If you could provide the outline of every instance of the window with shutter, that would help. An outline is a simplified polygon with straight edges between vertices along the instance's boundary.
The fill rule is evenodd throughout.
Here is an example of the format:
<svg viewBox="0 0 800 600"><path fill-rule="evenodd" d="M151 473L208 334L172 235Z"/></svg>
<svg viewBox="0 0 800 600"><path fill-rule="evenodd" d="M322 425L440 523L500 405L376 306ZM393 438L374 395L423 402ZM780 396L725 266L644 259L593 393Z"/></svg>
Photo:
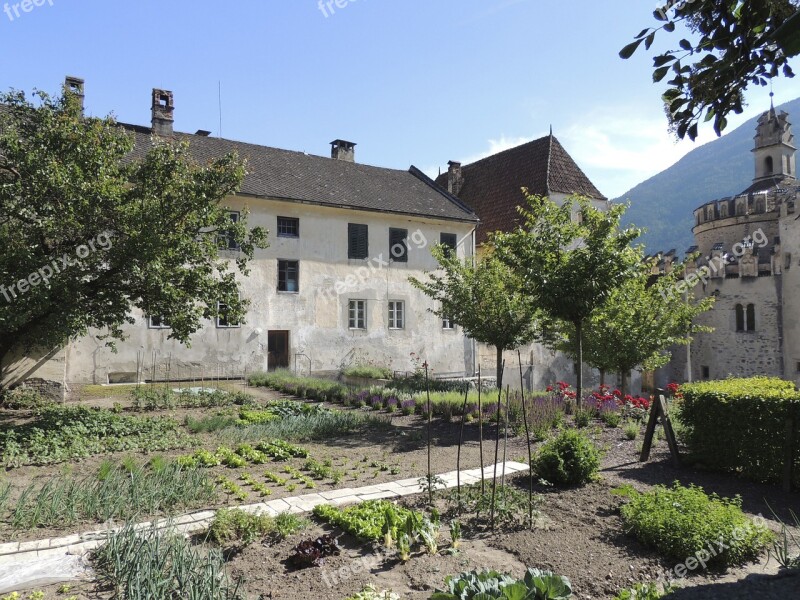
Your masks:
<svg viewBox="0 0 800 600"><path fill-rule="evenodd" d="M356 224L350 223L348 226L348 259L366 259L368 256L368 226L365 224Z"/></svg>
<svg viewBox="0 0 800 600"><path fill-rule="evenodd" d="M389 231L389 240L390 258L396 262L408 262L408 245L407 247L408 230L404 229L390 228Z"/></svg>

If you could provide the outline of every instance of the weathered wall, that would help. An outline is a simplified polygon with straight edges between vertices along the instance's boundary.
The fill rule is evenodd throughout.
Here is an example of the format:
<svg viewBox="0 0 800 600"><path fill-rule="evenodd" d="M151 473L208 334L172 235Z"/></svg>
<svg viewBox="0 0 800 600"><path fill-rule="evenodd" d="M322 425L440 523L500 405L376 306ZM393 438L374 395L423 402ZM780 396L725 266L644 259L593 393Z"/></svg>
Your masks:
<svg viewBox="0 0 800 600"><path fill-rule="evenodd" d="M708 367L710 379L720 379L731 375L744 377L758 375L783 376L781 325L782 276L754 278L728 278L711 280L704 293L701 286L697 286L696 292L709 294L719 291L714 308L698 318L698 323L714 327L713 333L698 333L691 349L692 374L694 380L703 380L703 366ZM755 331L736 331L735 305L740 304L745 306L751 303L755 305Z"/></svg>
<svg viewBox="0 0 800 600"><path fill-rule="evenodd" d="M793 380L800 386L800 226L793 205L791 211L784 207L780 224L781 245L784 255L782 264L783 296L783 332L784 377Z"/></svg>
<svg viewBox="0 0 800 600"><path fill-rule="evenodd" d="M458 234L460 257L473 254L472 224L268 200L237 197L226 203L233 211L250 207L249 225L268 227L271 247L257 251L248 277L241 279L242 294L251 301L245 324L226 330L210 323L194 335L188 348L168 339L169 329L150 329L143 315L135 314L136 324L125 328L128 339L118 345L118 353L111 352L97 337L98 331L69 344L65 351L61 378L74 383L106 383L110 377L119 381L134 375L141 360L146 368L145 377L150 379L154 353L158 378L164 377L168 361L172 377L235 376L267 368L267 344L269 331L289 331L290 366L294 366L295 354L309 355L313 372L335 370L355 352L398 370L410 369L409 353L415 352L424 357L439 373L465 374L473 369L472 344L467 342L461 330L443 330L441 320L429 312L434 303L408 283L411 276L422 278L425 271L438 267L430 252L431 244L438 244L442 232ZM369 260L347 259L347 225L351 222L369 225ZM299 293L277 292L277 259L299 260ZM389 227L409 229L409 262L389 262ZM367 299L368 323L365 331L348 329L348 300ZM388 330L388 300L403 300L406 308L406 324L403 330ZM300 239L277 237L277 216L300 218ZM304 370L308 370L308 360L297 359ZM36 369L27 376L41 376Z"/></svg>

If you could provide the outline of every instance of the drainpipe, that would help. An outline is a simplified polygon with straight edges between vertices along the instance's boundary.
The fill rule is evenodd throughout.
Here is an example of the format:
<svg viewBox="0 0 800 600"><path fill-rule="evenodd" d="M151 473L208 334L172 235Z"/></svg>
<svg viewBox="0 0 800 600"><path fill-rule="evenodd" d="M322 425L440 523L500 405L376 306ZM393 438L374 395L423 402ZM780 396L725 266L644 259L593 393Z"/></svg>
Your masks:
<svg viewBox="0 0 800 600"><path fill-rule="evenodd" d="M475 377L475 373L477 372L477 345L475 340L473 337L472 342L472 377ZM475 226L470 234L472 239L472 257L473 261L477 261L476 250L476 236L477 226Z"/></svg>

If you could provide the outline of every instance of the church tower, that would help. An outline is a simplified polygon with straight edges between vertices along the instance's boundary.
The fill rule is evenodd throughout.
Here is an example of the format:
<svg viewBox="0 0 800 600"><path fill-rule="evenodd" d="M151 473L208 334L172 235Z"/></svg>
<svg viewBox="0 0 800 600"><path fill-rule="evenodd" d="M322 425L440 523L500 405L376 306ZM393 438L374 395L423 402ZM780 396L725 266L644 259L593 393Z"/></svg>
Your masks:
<svg viewBox="0 0 800 600"><path fill-rule="evenodd" d="M754 182L773 178L779 180L789 177L795 178L796 174L794 138L787 113L783 111L778 115L772 104L770 110L762 114L759 118L756 131L754 152L755 158L755 175Z"/></svg>

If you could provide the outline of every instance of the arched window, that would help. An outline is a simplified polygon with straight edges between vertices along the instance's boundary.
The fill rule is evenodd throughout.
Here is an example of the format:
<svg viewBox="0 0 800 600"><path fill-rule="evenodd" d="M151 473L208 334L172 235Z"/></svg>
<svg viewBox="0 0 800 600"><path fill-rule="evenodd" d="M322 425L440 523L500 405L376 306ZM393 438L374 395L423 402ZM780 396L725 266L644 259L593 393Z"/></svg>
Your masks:
<svg viewBox="0 0 800 600"><path fill-rule="evenodd" d="M754 304L747 304L747 315L746 313L747 321L747 331L755 331L756 327L755 326L755 308Z"/></svg>
<svg viewBox="0 0 800 600"><path fill-rule="evenodd" d="M764 198L760 198L756 200L755 205L755 212L757 213L761 213L765 212L765 200Z"/></svg>
<svg viewBox="0 0 800 600"><path fill-rule="evenodd" d="M744 309L743 304L736 304L735 308L736 326L736 331L740 332L745 330Z"/></svg>
<svg viewBox="0 0 800 600"><path fill-rule="evenodd" d="M727 218L728 216L728 206L727 202L720 205L720 214L721 218Z"/></svg>
<svg viewBox="0 0 800 600"><path fill-rule="evenodd" d="M765 160L765 173L769 175L773 173L773 160L771 156L767 156Z"/></svg>

